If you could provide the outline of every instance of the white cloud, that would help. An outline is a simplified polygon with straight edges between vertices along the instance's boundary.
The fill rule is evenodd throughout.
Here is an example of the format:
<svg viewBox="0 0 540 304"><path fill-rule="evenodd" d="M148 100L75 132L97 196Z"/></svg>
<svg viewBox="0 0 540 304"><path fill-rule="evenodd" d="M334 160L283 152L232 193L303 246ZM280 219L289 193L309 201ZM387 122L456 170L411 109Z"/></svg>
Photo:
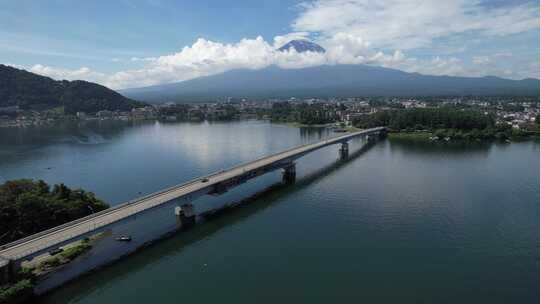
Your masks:
<svg viewBox="0 0 540 304"><path fill-rule="evenodd" d="M310 33L308 32L294 32L288 34L274 37L274 48L279 48L286 44L292 40L299 39L309 39Z"/></svg>
<svg viewBox="0 0 540 304"><path fill-rule="evenodd" d="M156 61L157 58L153 57L132 57L131 56L130 61L135 62L151 62Z"/></svg>
<svg viewBox="0 0 540 304"><path fill-rule="evenodd" d="M316 0L300 4L301 12L293 24L293 30L319 33L323 37L329 38L339 33L346 33L363 39L372 43L376 47L399 49L408 49L429 46L434 39L446 37L457 34L477 33L486 36L502 36L519 33L540 27L540 5L536 4L509 5L496 8L485 6L482 1L476 0L371 0Z"/></svg>
<svg viewBox="0 0 540 304"><path fill-rule="evenodd" d="M475 56L472 58L472 62L477 65L491 65L503 63L506 63L514 55L510 52L499 52L501 53L496 53L492 55L486 56ZM509 73L504 73L507 74Z"/></svg>
<svg viewBox="0 0 540 304"><path fill-rule="evenodd" d="M328 64L369 64L400 69L405 71L437 75L472 76L496 75L514 78L538 77L540 72L533 70L534 64L517 64L511 69L504 65L514 55L506 51L487 56L475 56L468 60L455 55L466 51L468 46L447 47L438 40L469 35L476 37L499 37L523 32L540 27L540 4L508 4L504 6L488 7L479 0L317 0L300 3L300 14L291 25L294 32L279 36L269 42L260 37L252 39L245 38L235 43L221 43L201 38L177 52L157 57L134 57L123 59L115 58L111 61L135 64L140 67L109 74L97 72L85 67L73 70L37 65L30 67L30 71L58 79L83 79L100 83L116 89L147 86L182 81L198 77L211 75L234 69L260 69L273 65L285 68L300 68ZM328 50L325 54L312 52L299 53L294 50L279 52L275 50L293 39L307 39L311 37ZM421 59L405 56L404 49L408 53L418 48L430 48L435 57Z"/></svg>
<svg viewBox="0 0 540 304"><path fill-rule="evenodd" d="M38 64L29 68L28 71L38 74L47 76L56 79L76 80L80 80L80 79L102 83L108 78L105 74L96 72L86 67L81 67L83 68L73 70L67 69L55 68Z"/></svg>
<svg viewBox="0 0 540 304"><path fill-rule="evenodd" d="M272 45L261 37L253 39L244 39L234 44L225 44L211 41L200 38L191 46L185 47L177 53L156 57L143 58L133 57L129 61L145 63L142 68L123 71L111 74L99 73L85 67L73 70L56 68L42 65L36 65L28 69L32 72L58 79L83 79L100 83L116 89L122 88L146 86L182 81L198 77L216 74L233 69L261 69L272 65L276 65L283 68L301 68L326 64L357 64L361 63L382 65L386 66L404 59L403 52L397 51L393 54L387 54L370 50L367 42L347 34L339 34L325 42L328 51L324 53L309 52L299 53L292 49L283 53L276 49L289 39L306 37L304 33L295 33L290 35L276 37Z"/></svg>
<svg viewBox="0 0 540 304"><path fill-rule="evenodd" d="M496 75L504 77L519 79L530 77L540 77L540 72L532 69L532 65L516 65L512 72L500 65L511 57L513 53L503 52L488 56L475 56L471 61L474 65L469 65L462 59L455 57L435 57L431 59L420 59L406 56L400 49L390 53L376 51L370 47L370 43L350 34L340 33L322 43L327 50L325 54L311 52L299 53L292 49L285 52L275 51L281 44L281 38L277 37L272 45L260 37L253 39L243 39L235 44L224 44L199 38L192 46L186 47L176 53L154 58L131 58L131 61L144 63L142 68L123 71L111 74L100 73L85 67L73 70L56 68L42 65L35 65L28 69L32 72L58 79L82 79L103 84L114 89L148 86L182 81L215 74L234 69L260 69L273 65L290 69L322 65L347 64L368 64L431 75L476 76Z"/></svg>
<svg viewBox="0 0 540 304"><path fill-rule="evenodd" d="M479 65L487 64L491 62L491 61L490 57L486 56L476 56L474 57L473 58L473 63Z"/></svg>
<svg viewBox="0 0 540 304"><path fill-rule="evenodd" d="M536 60L528 60L513 62L507 61L509 53L504 54L495 54L491 56L480 56L474 57L469 61L454 57L445 58L443 57L437 57L430 59L421 60L416 58L408 58L396 64L391 65L390 67L402 70L408 72L415 72L428 75L444 75L468 77L473 77L496 76L506 78L520 80L518 79L533 78L540 79L540 61Z"/></svg>
<svg viewBox="0 0 540 304"><path fill-rule="evenodd" d="M409 72L415 72L423 74L432 75L444 75L463 76L467 76L467 72L465 70L463 61L461 59L454 57L446 58L436 57L429 60L424 60L412 59L402 63L402 64L396 66L396 67Z"/></svg>

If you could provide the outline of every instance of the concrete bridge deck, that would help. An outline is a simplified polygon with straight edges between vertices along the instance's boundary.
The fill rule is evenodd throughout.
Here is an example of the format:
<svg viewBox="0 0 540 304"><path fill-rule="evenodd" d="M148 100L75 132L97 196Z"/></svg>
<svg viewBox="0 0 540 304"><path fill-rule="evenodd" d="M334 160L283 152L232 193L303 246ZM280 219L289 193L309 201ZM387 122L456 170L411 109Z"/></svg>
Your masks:
<svg viewBox="0 0 540 304"><path fill-rule="evenodd" d="M147 210L179 198L186 197L191 200L201 195L223 192L250 179L268 172L293 165L295 160L313 151L335 144L345 144L352 138L382 133L386 131L385 127L380 127L351 133L321 141L316 143L303 145L272 155L247 163L184 183L111 208L22 239L0 247L0 258L12 261L18 261L31 258L53 248L56 248L69 241L82 238L90 233L97 232L106 227Z"/></svg>

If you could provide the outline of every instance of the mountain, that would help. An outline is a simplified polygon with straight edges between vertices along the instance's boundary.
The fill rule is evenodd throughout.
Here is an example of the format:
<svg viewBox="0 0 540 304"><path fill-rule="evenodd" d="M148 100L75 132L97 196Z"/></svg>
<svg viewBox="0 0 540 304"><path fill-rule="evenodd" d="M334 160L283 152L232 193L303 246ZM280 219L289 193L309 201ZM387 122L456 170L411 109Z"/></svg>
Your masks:
<svg viewBox="0 0 540 304"><path fill-rule="evenodd" d="M299 53L307 52L310 51L312 52L323 53L327 51L324 48L319 45L309 41L305 40L293 40L278 49L278 51L289 51L290 49L294 49Z"/></svg>
<svg viewBox="0 0 540 304"><path fill-rule="evenodd" d="M379 96L449 96L482 95L490 96L499 95L540 95L540 80L528 79L519 81L490 77L475 78L469 77L430 76L379 67L363 65L325 65L300 69L284 69L274 66L259 70L241 69L177 83L121 91L125 96L149 102L162 102L166 101L185 102L197 102L210 101L224 97L253 98L324 97Z"/></svg>
<svg viewBox="0 0 540 304"><path fill-rule="evenodd" d="M103 86L94 83L83 81L56 81L50 78L42 76L29 72L0 64L0 108L14 106L18 106L22 109L35 110L44 110L64 106L65 113L76 113L77 111L92 112L96 112L102 110L130 110L143 104L127 98L118 93Z"/></svg>

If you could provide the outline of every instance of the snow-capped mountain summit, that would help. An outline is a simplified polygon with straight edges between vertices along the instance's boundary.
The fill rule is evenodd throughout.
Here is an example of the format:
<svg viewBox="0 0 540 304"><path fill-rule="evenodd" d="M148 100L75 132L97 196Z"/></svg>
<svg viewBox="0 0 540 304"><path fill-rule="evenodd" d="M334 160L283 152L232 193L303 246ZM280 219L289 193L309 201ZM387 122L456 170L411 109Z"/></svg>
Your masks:
<svg viewBox="0 0 540 304"><path fill-rule="evenodd" d="M312 52L323 53L327 51L324 48L317 44L306 40L293 40L278 49L278 51L287 51L291 49L295 49L298 53L308 52Z"/></svg>

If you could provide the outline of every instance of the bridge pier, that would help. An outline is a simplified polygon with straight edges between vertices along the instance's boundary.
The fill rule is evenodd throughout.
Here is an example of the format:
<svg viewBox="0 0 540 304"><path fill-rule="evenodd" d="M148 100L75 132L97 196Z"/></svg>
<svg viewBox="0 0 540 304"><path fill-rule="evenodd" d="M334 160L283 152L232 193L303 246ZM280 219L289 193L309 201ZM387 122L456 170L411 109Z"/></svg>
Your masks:
<svg viewBox="0 0 540 304"><path fill-rule="evenodd" d="M181 225L181 227L189 227L195 224L195 217L194 206L191 204L183 204L183 205L175 207L175 211L174 209L175 214L178 218Z"/></svg>
<svg viewBox="0 0 540 304"><path fill-rule="evenodd" d="M9 283L11 275L10 262L11 261L0 258L0 286Z"/></svg>
<svg viewBox="0 0 540 304"><path fill-rule="evenodd" d="M219 183L215 185L213 191L212 190L211 195L217 195L215 196L221 195L227 192L228 191L227 186L223 183Z"/></svg>
<svg viewBox="0 0 540 304"><path fill-rule="evenodd" d="M384 129L380 131L379 132L378 134L380 139L385 139L387 136L387 131L388 130Z"/></svg>
<svg viewBox="0 0 540 304"><path fill-rule="evenodd" d="M348 142L343 142L339 150L339 155L341 159L347 159L349 155L349 146Z"/></svg>
<svg viewBox="0 0 540 304"><path fill-rule="evenodd" d="M291 184L295 182L296 180L296 164L294 163L292 163L283 168L282 178L283 182L287 184Z"/></svg>
<svg viewBox="0 0 540 304"><path fill-rule="evenodd" d="M18 261L14 261L1 258L0 259L0 286L6 284L16 281L17 277L18 274L21 268L21 263Z"/></svg>

